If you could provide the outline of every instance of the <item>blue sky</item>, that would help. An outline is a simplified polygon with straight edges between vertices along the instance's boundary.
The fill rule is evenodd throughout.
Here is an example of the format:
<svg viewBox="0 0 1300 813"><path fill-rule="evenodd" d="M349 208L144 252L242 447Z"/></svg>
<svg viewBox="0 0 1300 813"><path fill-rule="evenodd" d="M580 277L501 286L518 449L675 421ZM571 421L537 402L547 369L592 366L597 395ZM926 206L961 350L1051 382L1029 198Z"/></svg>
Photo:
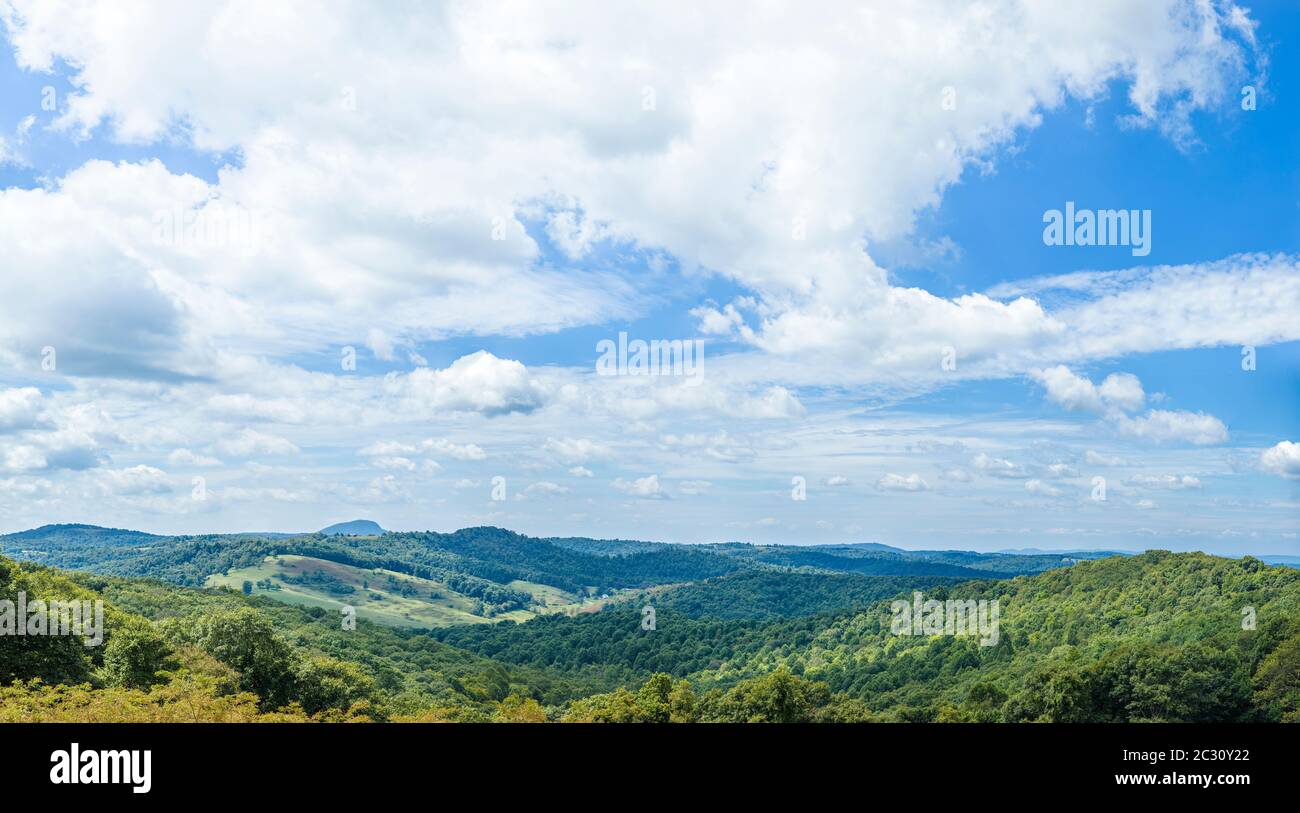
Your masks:
<svg viewBox="0 0 1300 813"><path fill-rule="evenodd" d="M10 248L0 338L0 531L53 522L90 522L164 532L303 530L362 515L399 530L497 524L525 532L684 541L885 542L906 547L1200 549L1223 553L1300 554L1299 128L1291 99L1300 88L1300 12L1287 6L1166 2L1049 14L1007 5L827 10L833 26L780 6L752 21L663 19L646 8L631 27L592 9L521 10L504 22L467 3L388 16L345 5L313 21L256 20L227 5L154 15L128 32L111 9L4 4L5 51L0 66L0 221ZM1151 210L1151 248L1045 245L1043 214L1070 201L1079 208ZM706 342L703 372L694 376L598 376L596 345L618 337ZM222 226L216 237L158 230L181 212ZM1257 109L1240 105L1245 85L1257 90Z"/></svg>

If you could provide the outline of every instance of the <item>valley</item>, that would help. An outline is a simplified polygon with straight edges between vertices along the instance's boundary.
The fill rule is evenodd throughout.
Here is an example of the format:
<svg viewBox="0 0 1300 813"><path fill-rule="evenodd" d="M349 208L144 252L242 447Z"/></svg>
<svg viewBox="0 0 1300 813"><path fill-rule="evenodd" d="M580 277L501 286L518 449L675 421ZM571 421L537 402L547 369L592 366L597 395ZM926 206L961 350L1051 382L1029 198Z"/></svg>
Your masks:
<svg viewBox="0 0 1300 813"><path fill-rule="evenodd" d="M22 595L105 603L105 644L91 648L71 639L0 635L0 720L96 720L651 721L994 722L1279 721L1300 719L1300 569L1195 553L909 551L884 545L695 545L573 538L539 539L488 526L445 533L239 534L175 537L67 524L0 536L0 602ZM889 610L899 600L921 607L998 607L984 638L947 634L918 622L901 636ZM353 626L343 622L348 607L357 610Z"/></svg>

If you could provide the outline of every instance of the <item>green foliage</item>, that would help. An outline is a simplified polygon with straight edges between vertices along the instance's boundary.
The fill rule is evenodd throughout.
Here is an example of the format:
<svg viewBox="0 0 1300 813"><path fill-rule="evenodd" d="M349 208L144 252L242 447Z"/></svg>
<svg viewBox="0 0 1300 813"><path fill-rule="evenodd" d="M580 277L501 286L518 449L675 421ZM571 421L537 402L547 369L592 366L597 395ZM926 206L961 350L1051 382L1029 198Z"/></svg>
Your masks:
<svg viewBox="0 0 1300 813"><path fill-rule="evenodd" d="M161 634L145 621L133 619L131 623L116 631L105 647L104 664L100 672L103 682L109 686L146 690L157 684L165 682L163 671L176 668L176 662L172 657L172 651Z"/></svg>
<svg viewBox="0 0 1300 813"><path fill-rule="evenodd" d="M246 607L204 615L191 624L170 623L164 627L174 643L193 643L217 659L240 673L240 690L258 695L262 710L278 709L294 700L296 686L293 649L275 630L270 618L251 608Z"/></svg>
<svg viewBox="0 0 1300 813"><path fill-rule="evenodd" d="M1290 722L1300 723L1300 630L1283 641L1263 660L1255 674L1254 680L1257 691L1255 702L1270 718Z"/></svg>
<svg viewBox="0 0 1300 813"><path fill-rule="evenodd" d="M790 618L866 608L883 600L893 598L910 590L930 591L936 588L962 583L960 579L938 576L871 576L848 573L829 573L762 569L744 571L672 589L653 599L655 607L677 610L693 618L709 618L729 620Z"/></svg>
<svg viewBox="0 0 1300 813"><path fill-rule="evenodd" d="M743 681L729 690L712 689L697 699L690 681L673 679L668 674L654 673L635 693L621 687L612 692L580 699L572 703L563 717L566 722L678 723L697 722L731 723L746 722L804 723L813 722L863 722L874 718L856 701L831 694L825 684L806 680L781 669L768 675Z"/></svg>
<svg viewBox="0 0 1300 813"><path fill-rule="evenodd" d="M757 722L792 723L818 722L825 707L831 706L831 694L826 684L801 679L783 668L764 676L743 681L725 693L718 692L706 693L701 700L700 719L706 722L752 723Z"/></svg>
<svg viewBox="0 0 1300 813"><path fill-rule="evenodd" d="M307 714L316 714L328 710L348 711L360 706L373 706L377 700L375 681L355 664L322 655L308 655L299 659L294 671L295 699Z"/></svg>
<svg viewBox="0 0 1300 813"><path fill-rule="evenodd" d="M381 627L363 620L346 631L335 613L227 590L195 590L148 579L69 573L0 560L0 597L47 594L105 600L107 623L104 647L85 647L79 638L0 636L0 719L119 719L159 719L245 719L674 722L1300 721L1300 571L1244 560L1162 552L1087 561L1028 577L958 581L942 576L875 576L784 570L717 550L702 556L739 562L741 569L640 593L591 613L430 631ZM890 629L889 601L917 589L928 598L997 599L1002 610L997 645L981 646L975 637L893 635ZM493 567L543 570L572 556L604 563L591 587L601 589L613 575L633 581L641 565L662 576L671 569L658 547L630 543L609 555L532 540L561 552L533 550ZM496 528L457 535L388 535L410 566L409 544L457 566L503 553ZM656 630L641 629L641 606L657 606ZM1259 629L1241 629L1242 608L1253 607ZM300 536L295 544L328 546L332 541ZM276 543L285 540L243 539L234 545ZM487 577L456 570L467 580Z"/></svg>

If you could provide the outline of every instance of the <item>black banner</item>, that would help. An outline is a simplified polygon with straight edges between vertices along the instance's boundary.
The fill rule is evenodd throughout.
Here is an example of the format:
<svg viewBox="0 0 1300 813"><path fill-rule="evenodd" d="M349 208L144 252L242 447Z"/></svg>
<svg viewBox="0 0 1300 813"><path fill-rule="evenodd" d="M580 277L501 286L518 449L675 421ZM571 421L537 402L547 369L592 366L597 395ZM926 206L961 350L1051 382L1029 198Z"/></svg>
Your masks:
<svg viewBox="0 0 1300 813"><path fill-rule="evenodd" d="M927 798L1045 791L1055 798L1152 796L1193 791L1219 798L1262 790L1280 793L1295 772L1296 729L1281 726L1177 725L1122 726L1008 725L729 726L535 725L362 725L256 724L130 725L27 724L3 726L3 783L50 800L112 798L127 804L223 798L240 805L268 799L336 801L355 792L378 798L396 793L428 794L435 785L437 799L462 791L500 800L536 801L562 781L569 796L618 803L618 791L679 793L700 783L724 783L742 794L779 789L836 792L851 787L868 794L887 793L890 786L923 787Z"/></svg>

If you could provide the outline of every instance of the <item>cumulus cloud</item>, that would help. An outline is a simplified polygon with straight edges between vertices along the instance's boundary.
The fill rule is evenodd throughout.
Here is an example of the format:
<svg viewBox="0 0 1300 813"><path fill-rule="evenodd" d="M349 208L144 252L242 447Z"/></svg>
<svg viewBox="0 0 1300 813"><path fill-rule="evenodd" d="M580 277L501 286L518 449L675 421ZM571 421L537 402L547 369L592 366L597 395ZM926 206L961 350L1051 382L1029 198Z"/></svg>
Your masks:
<svg viewBox="0 0 1300 813"><path fill-rule="evenodd" d="M1080 474L1073 465L1058 462L1039 467L1037 470L1041 473L1041 476L1054 479L1076 477Z"/></svg>
<svg viewBox="0 0 1300 813"><path fill-rule="evenodd" d="M477 445L472 443L464 444L455 443L445 438L432 438L422 441L421 448L429 451L434 454L444 455L462 461L477 461L486 459L487 455L485 451Z"/></svg>
<svg viewBox="0 0 1300 813"><path fill-rule="evenodd" d="M669 433L661 437L660 444L662 448L683 453L699 454L711 459L726 462L738 462L752 459L757 453L747 441L733 436L724 429L713 434L691 433L681 435Z"/></svg>
<svg viewBox="0 0 1300 813"><path fill-rule="evenodd" d="M1108 455L1090 449L1085 452L1085 460L1088 465L1101 466L1121 466L1126 463L1122 457L1115 455Z"/></svg>
<svg viewBox="0 0 1300 813"><path fill-rule="evenodd" d="M0 452L3 456L3 465L6 470L12 472L22 472L45 469L49 464L47 459L41 450L26 444L7 447Z"/></svg>
<svg viewBox="0 0 1300 813"><path fill-rule="evenodd" d="M573 464L585 463L593 459L600 459L608 457L611 453L610 448L606 445L587 438L548 438L542 448L563 462Z"/></svg>
<svg viewBox="0 0 1300 813"><path fill-rule="evenodd" d="M925 490L929 487L924 480L917 474L912 474L904 476L892 473L887 473L877 480L876 487L881 490L890 491L905 491L912 492Z"/></svg>
<svg viewBox="0 0 1300 813"><path fill-rule="evenodd" d="M1031 373L1045 388L1047 399L1071 410L1081 410L1100 415L1120 434L1156 442L1183 442L1199 445L1222 443L1228 439L1227 427L1216 417L1199 412L1152 409L1138 416L1128 414L1140 408L1146 400L1142 386L1137 377L1126 373L1110 374L1099 387L1087 378L1076 374L1063 364Z"/></svg>
<svg viewBox="0 0 1300 813"><path fill-rule="evenodd" d="M39 187L0 189L0 359L20 376L37 372L47 343L70 390L0 389L0 463L17 480L60 469L95 468L124 452L193 467L306 450L297 460L275 460L276 476L296 466L329 485L226 486L226 498L308 504L313 500L408 501L407 474L487 458L564 465L574 477L591 476L590 461L626 455L625 469L712 480L731 488L729 466L755 471L789 462L822 421L857 428L860 416L845 416L841 396L912 394L969 378L1042 374L1049 401L1099 417L1122 438L1221 443L1227 429L1212 415L1152 410L1136 377L1116 372L1098 384L1069 371L1126 353L1300 339L1300 260L1288 254L1089 273L946 296L899 286L876 247L910 239L919 213L972 170L993 170L1008 147L1072 102L1126 92L1127 124L1158 130L1179 148L1190 148L1191 120L1235 102L1236 91L1256 68L1253 24L1231 5L1172 0L1078 8L1041 7L1009 0L956 9L940 2L865 8L832 4L811 15L793 3L739 16L721 7L666 14L655 6L562 3L504 10L461 1L398 12L350 2L306 15L273 6L219 0L132 17L113 7L16 0L0 12L20 69L57 74L69 90L52 132L134 145L132 155L163 144L195 151L196 163L240 159L201 179L169 162L92 160L68 170L53 168ZM726 342L697 381L598 379L579 361L570 369L489 352L448 357L421 344L456 337L503 353L512 340L586 325L627 322L665 307ZM989 442L971 469L995 478L1074 476L1049 466L1016 464L1023 451L972 431L972 442ZM667 497L656 476L613 481L629 496ZM941 452L932 460L944 481L970 482L970 474ZM69 414L69 404L102 404L124 425ZM924 488L920 475L886 475L884 489ZM708 283L731 301L682 301ZM936 104L943 84L956 84L958 106ZM709 480L680 479L682 495L709 490ZM356 370L339 370L339 353L360 350ZM831 435L825 450L842 454L846 435ZM830 486L842 459L814 475ZM957 371L942 371L940 355L951 348Z"/></svg>
<svg viewBox="0 0 1300 813"><path fill-rule="evenodd" d="M0 433L28 429L48 424L43 418L43 399L39 390L34 387L0 389Z"/></svg>
<svg viewBox="0 0 1300 813"><path fill-rule="evenodd" d="M170 464L180 466L193 466L204 467L221 466L221 461L213 456L196 453L187 448L178 448L171 452L167 459Z"/></svg>
<svg viewBox="0 0 1300 813"><path fill-rule="evenodd" d="M571 490L567 487L550 481L538 481L531 484L524 489L517 498L531 497L536 496L550 496L566 494Z"/></svg>
<svg viewBox="0 0 1300 813"><path fill-rule="evenodd" d="M59 485L47 479L27 477L12 477L0 479L0 491L20 497L25 501L44 500L57 495L61 489Z"/></svg>
<svg viewBox="0 0 1300 813"><path fill-rule="evenodd" d="M173 488L166 473L159 469L145 465L139 465L123 469L105 469L98 474L97 483L104 496L130 496L163 494L171 492Z"/></svg>
<svg viewBox="0 0 1300 813"><path fill-rule="evenodd" d="M90 337L71 361L86 370L139 375L197 371L205 337L253 337L261 347L319 341L366 343L377 358L392 359L398 346L459 333L529 333L631 316L648 301L639 279L594 270L564 274L546 265L531 222L567 257L583 257L598 242L665 253L689 269L711 269L750 289L734 302L699 311L705 328L780 355L822 349L837 357L863 346L887 348L870 367L899 371L951 344L973 365L1066 336L1071 322L1025 297L1005 304L980 293L949 299L893 285L861 241L898 238L973 165L981 167L1069 99L1100 100L1118 83L1129 87L1127 123L1158 129L1181 147L1190 144L1193 115L1228 104L1255 67L1254 23L1238 9L1178 0L1070 11L1005 2L963 9L927 3L871 10L845 3L810 17L793 4L741 19L721 8L684 15L578 3L499 14L469 2L390 14L348 2L308 17L226 1L150 16L150 25L115 26L116 9L18 0L3 15L18 65L34 72L69 66L72 86L54 127L82 135L98 127L124 143L186 141L199 150L243 156L213 183L167 172L161 165L99 164L73 172L52 193L4 192L22 265L48 279L55 268L77 268L86 285L32 300L31 321L9 327L11 340L30 345L36 326L61 313ZM203 246L153 239L156 213L226 210L267 226L252 258L244 245ZM33 239L31 226L65 217L123 237L52 249ZM955 110L924 102L943 90L936 77L963 77ZM880 127L880 110L909 110ZM118 347L118 356L92 357L91 348ZM249 70L277 79L248 85ZM390 105L392 98L419 98L420 105ZM125 307L137 318L113 322Z"/></svg>
<svg viewBox="0 0 1300 813"><path fill-rule="evenodd" d="M1281 441L1274 446L1264 451L1260 457L1260 464L1265 470L1288 479L1300 479L1300 443L1288 441Z"/></svg>
<svg viewBox="0 0 1300 813"><path fill-rule="evenodd" d="M215 448L221 453L231 457L244 458L260 455L280 455L295 454L300 451L296 445L284 438L275 435L246 428L232 436L224 438L215 444Z"/></svg>
<svg viewBox="0 0 1300 813"><path fill-rule="evenodd" d="M1053 497L1058 497L1063 493L1061 489L1046 483L1038 479L1030 479L1025 482L1025 489L1030 493L1038 496Z"/></svg>
<svg viewBox="0 0 1300 813"><path fill-rule="evenodd" d="M487 455L482 448L475 444L459 444L444 438L427 438L413 443L394 441L376 441L358 450L358 455L375 457L396 457L431 454L444 456L463 461L476 461L485 459Z"/></svg>
<svg viewBox="0 0 1300 813"><path fill-rule="evenodd" d="M387 456L381 455L371 457L371 465L379 469L398 470L412 472L422 469L426 471L438 471L441 467L436 462L427 460L418 462L408 458L399 456Z"/></svg>
<svg viewBox="0 0 1300 813"><path fill-rule="evenodd" d="M1184 442L1196 445L1208 445L1222 443L1228 439L1227 427L1216 417L1200 412L1152 410L1141 416L1121 418L1116 425L1121 434L1157 442Z"/></svg>
<svg viewBox="0 0 1300 813"><path fill-rule="evenodd" d="M501 415L515 412L528 413L540 407L547 399L541 384L532 377L526 367L518 361L501 359L486 351L478 351L458 359L445 369L418 368L405 375L389 374L385 384L390 390L432 411L453 411L476 412L486 415Z"/></svg>
<svg viewBox="0 0 1300 813"><path fill-rule="evenodd" d="M1095 386L1089 379L1075 374L1066 366L1059 365L1033 372L1032 376L1045 387L1047 399L1070 410L1080 410L1100 414L1107 411L1131 412L1141 407L1145 400L1145 394L1138 377L1127 373L1118 373L1107 376L1100 386Z"/></svg>
<svg viewBox="0 0 1300 813"><path fill-rule="evenodd" d="M614 488L628 495L641 498L661 498L666 496L657 474L648 476L629 481L624 478L617 478L611 483Z"/></svg>
<svg viewBox="0 0 1300 813"><path fill-rule="evenodd" d="M976 468L985 474L996 477L1015 479L1023 478L1028 476L1023 467L1009 460L990 456L986 453L981 453L974 458L973 463Z"/></svg>

